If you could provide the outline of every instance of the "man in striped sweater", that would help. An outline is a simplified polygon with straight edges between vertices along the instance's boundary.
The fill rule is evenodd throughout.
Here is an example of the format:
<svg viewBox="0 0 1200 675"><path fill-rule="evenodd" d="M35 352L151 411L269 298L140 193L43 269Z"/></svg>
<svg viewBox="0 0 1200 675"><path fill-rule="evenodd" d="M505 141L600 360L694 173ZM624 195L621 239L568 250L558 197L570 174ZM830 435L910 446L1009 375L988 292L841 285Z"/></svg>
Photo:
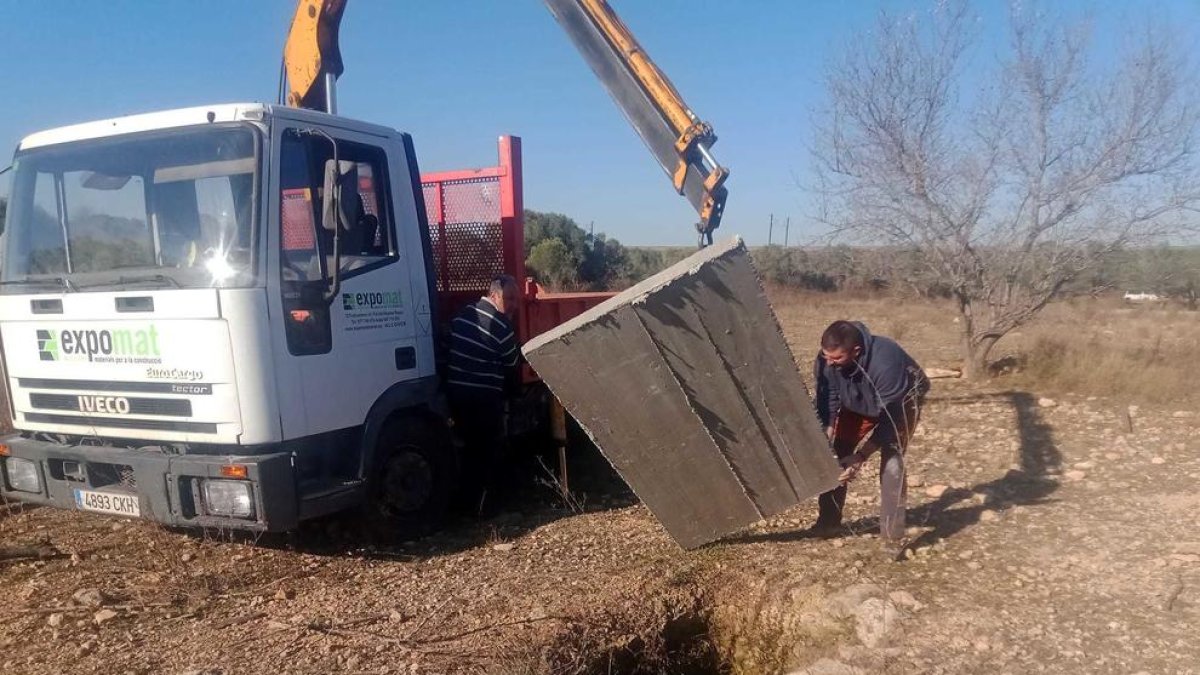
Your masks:
<svg viewBox="0 0 1200 675"><path fill-rule="evenodd" d="M481 509L489 491L494 492L497 486L491 483L497 474L498 462L505 438L505 399L516 385L520 354L512 320L519 305L517 282L511 275L501 275L494 279L487 295L463 308L452 322L447 380L447 391L452 416L465 446L463 469L465 495L474 507Z"/></svg>

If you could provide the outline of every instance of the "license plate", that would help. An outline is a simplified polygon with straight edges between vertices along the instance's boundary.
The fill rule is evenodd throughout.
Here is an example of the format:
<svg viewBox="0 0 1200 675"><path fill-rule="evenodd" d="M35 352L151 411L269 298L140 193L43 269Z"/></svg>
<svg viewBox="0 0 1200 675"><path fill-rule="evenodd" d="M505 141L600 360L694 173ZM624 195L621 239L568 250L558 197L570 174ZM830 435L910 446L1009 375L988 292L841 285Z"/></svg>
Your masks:
<svg viewBox="0 0 1200 675"><path fill-rule="evenodd" d="M80 509L122 516L135 517L140 517L140 507L138 497L135 495L75 489L74 493L77 506Z"/></svg>

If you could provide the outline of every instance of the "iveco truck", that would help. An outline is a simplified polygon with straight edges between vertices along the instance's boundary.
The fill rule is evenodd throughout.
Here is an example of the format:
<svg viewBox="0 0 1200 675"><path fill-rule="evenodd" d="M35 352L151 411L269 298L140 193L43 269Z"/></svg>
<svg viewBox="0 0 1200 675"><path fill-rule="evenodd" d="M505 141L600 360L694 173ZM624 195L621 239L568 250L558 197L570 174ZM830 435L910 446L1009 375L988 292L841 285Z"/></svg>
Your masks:
<svg viewBox="0 0 1200 675"><path fill-rule="evenodd" d="M446 418L440 407L435 359L436 285L425 204L411 139L394 130L305 109L257 104L233 104L162 112L78 125L28 136L17 149L0 254L0 331L7 398L17 434L0 440L1 490L6 498L185 525L287 530L302 519L367 503L378 518L423 521L444 506L454 475Z"/></svg>
<svg viewBox="0 0 1200 675"><path fill-rule="evenodd" d="M82 124L30 135L17 146L0 252L0 334L5 393L16 433L0 439L0 494L5 498L183 525L273 531L290 529L304 519L359 506L388 531L421 530L436 522L455 486L457 464L438 375L439 320L480 295L494 276L506 272L524 284L517 334L525 340L603 301L604 294L544 294L524 273L519 138L502 138L500 166L436 174L423 183L408 134L336 115L335 83L343 68L336 38L345 0L299 0L283 55L289 105L233 104L183 109ZM695 115L604 0L544 0L667 175L699 215L699 239L710 242L723 213L728 172L711 154L714 129Z"/></svg>

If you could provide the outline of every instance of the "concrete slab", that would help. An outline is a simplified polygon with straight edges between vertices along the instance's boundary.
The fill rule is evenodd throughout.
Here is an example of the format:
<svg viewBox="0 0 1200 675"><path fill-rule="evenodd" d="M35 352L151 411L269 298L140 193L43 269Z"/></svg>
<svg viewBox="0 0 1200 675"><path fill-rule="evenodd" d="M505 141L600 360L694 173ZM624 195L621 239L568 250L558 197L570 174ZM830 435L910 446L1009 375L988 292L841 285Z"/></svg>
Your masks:
<svg viewBox="0 0 1200 675"><path fill-rule="evenodd" d="M530 342L524 348L527 359L618 472L682 547L693 549L793 506L835 486L838 470L804 384L741 239L709 247Z"/></svg>

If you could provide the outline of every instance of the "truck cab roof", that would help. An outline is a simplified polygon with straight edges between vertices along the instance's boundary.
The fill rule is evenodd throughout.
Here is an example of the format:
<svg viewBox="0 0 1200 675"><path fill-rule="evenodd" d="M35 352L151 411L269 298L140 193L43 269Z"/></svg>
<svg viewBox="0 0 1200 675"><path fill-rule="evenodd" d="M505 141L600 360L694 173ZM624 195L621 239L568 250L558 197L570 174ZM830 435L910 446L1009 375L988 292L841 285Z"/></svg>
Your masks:
<svg viewBox="0 0 1200 675"><path fill-rule="evenodd" d="M343 128L382 137L393 135L397 132L391 128L316 111L262 103L226 103L161 111L88 122L41 131L25 137L17 147L18 152L41 147L127 134L214 123L244 121L249 122L262 122L271 117L311 124Z"/></svg>

